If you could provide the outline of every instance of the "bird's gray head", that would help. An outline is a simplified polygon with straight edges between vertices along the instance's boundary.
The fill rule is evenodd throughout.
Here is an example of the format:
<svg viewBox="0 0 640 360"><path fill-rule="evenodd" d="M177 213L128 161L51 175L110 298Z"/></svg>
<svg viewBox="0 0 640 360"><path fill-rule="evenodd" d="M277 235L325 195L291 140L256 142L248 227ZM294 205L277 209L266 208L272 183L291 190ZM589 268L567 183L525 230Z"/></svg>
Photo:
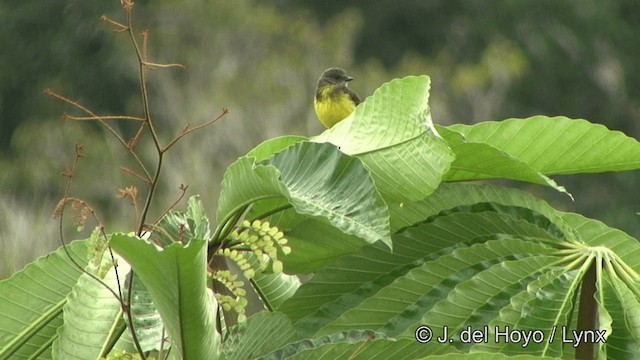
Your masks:
<svg viewBox="0 0 640 360"><path fill-rule="evenodd" d="M344 69L332 67L324 71L321 76L319 81L328 83L333 84L337 84L351 81L353 78L347 75Z"/></svg>

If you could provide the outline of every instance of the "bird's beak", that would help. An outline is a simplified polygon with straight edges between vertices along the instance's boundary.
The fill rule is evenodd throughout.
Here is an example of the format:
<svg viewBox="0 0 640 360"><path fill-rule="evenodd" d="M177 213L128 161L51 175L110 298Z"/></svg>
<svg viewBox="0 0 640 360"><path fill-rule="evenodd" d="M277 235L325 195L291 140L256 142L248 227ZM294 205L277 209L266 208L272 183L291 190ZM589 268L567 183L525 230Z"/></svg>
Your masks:
<svg viewBox="0 0 640 360"><path fill-rule="evenodd" d="M344 79L344 81L348 82L353 80L355 79L349 76L345 76Z"/></svg>

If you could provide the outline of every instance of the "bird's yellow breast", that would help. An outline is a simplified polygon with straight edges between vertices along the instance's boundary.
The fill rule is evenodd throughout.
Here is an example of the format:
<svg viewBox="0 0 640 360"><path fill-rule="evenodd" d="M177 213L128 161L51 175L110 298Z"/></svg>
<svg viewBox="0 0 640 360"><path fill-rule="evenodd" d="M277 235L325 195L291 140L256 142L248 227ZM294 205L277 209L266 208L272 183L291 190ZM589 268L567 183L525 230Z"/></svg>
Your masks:
<svg viewBox="0 0 640 360"><path fill-rule="evenodd" d="M355 104L347 93L343 92L337 92L333 91L332 86L327 86L320 90L320 96L315 97L314 104L315 110L318 117L321 122L325 127L330 128L334 125L348 116L355 110Z"/></svg>

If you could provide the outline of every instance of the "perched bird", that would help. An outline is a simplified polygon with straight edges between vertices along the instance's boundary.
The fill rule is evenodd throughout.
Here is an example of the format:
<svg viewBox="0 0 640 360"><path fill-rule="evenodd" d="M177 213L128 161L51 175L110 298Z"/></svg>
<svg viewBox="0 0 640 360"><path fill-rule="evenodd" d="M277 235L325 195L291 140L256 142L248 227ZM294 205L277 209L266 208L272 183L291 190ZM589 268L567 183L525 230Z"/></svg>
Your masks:
<svg viewBox="0 0 640 360"><path fill-rule="evenodd" d="M344 70L339 68L329 68L323 72L317 83L314 105L316 113L320 121L326 128L330 128L351 114L355 108L361 101L357 94L347 86L349 81L354 79L348 76Z"/></svg>

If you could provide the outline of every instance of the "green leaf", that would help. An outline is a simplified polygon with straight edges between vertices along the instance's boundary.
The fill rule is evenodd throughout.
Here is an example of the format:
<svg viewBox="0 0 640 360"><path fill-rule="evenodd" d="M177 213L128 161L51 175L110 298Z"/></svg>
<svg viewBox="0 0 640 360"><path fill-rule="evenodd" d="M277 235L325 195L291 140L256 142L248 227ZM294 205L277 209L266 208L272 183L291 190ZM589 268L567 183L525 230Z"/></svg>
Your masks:
<svg viewBox="0 0 640 360"><path fill-rule="evenodd" d="M561 214L544 201L536 198L530 194L519 190L500 186L469 184L452 184L444 183L429 197L421 201L389 205L391 220L392 230L396 231L405 227L411 226L428 218L451 209L465 207L480 203L492 203L504 206L530 209L545 218L562 232L569 241L575 241L577 236L574 230L565 220Z"/></svg>
<svg viewBox="0 0 640 360"><path fill-rule="evenodd" d="M344 232L358 237L363 240L362 245L380 240L390 247L389 227L387 207L376 190L373 181L358 159L340 153L333 145L302 142L289 147L267 160L257 163L254 158L245 157L241 158L229 167L223 181L223 188L217 212L218 232L237 213L251 204L260 200L271 201L276 200L273 204L282 205L280 199L285 198L297 213L325 221Z"/></svg>
<svg viewBox="0 0 640 360"><path fill-rule="evenodd" d="M488 179L509 179L529 182L551 187L561 192L566 192L565 188L557 185L554 181L536 170L524 162L509 155L486 143L472 142L464 138L462 134L444 127L437 127L438 131L449 144L456 156L450 170L445 176L444 181L464 181Z"/></svg>
<svg viewBox="0 0 640 360"><path fill-rule="evenodd" d="M541 360L539 359L545 360L561 359L559 358L545 356L544 357L540 356L524 355L510 356L498 353L476 352L477 353L465 354L452 354L429 356L421 358L419 360Z"/></svg>
<svg viewBox="0 0 640 360"><path fill-rule="evenodd" d="M440 183L444 174L448 171L454 156L447 144L438 134L433 124L428 103L430 80L428 76L411 76L401 79L396 79L384 84L362 103L358 106L352 115L313 139L312 141L334 143L343 153L359 157L371 173L378 189L385 199L392 202L398 202L422 199L432 193Z"/></svg>
<svg viewBox="0 0 640 360"><path fill-rule="evenodd" d="M611 322L607 330L606 347L606 355L608 358L624 360L627 359L634 359L640 351L640 301L637 295L634 295L632 290L618 278L614 276L609 276L604 278L606 285L603 289L604 299L603 305L607 312L611 317Z"/></svg>
<svg viewBox="0 0 640 360"><path fill-rule="evenodd" d="M236 360L254 359L297 340L297 335L290 321L284 315L277 313L261 312L250 317L246 322L231 328L223 345L225 356L225 360Z"/></svg>
<svg viewBox="0 0 640 360"><path fill-rule="evenodd" d="M119 292L118 288L123 285L119 283L120 278L130 270L126 263L120 262L116 273L113 266L101 280L102 284L89 274L97 277L98 269L91 262L86 268L87 273L83 273L67 298L67 302L63 308L63 325L58 330L58 337L53 344L53 357L57 359L98 359L104 351L117 323L121 320L122 314L120 303L116 296ZM103 256L102 263L111 263L112 259L108 256Z"/></svg>
<svg viewBox="0 0 640 360"><path fill-rule="evenodd" d="M422 324L433 326L448 326L454 333L458 326L480 323L485 319L478 318L477 309L487 303L498 304L492 293L506 292L513 283L520 285L521 277L511 275L504 264L522 257L545 257L547 263L555 259L546 259L550 248L537 242L520 240L516 238L506 238L498 240L493 240L458 249L432 260L427 258L422 265L413 268L376 292L326 325L316 333L318 335L357 328L376 330L395 337L406 330L409 337L413 336L415 329ZM539 260L533 263L537 266L528 266L529 271L537 272L544 268L545 262ZM445 307L440 304L441 300L452 303ZM518 268L518 275L530 276ZM490 274L479 280L475 279L485 273ZM482 312L484 316L489 316L488 309ZM497 316L497 310L493 310L493 316Z"/></svg>
<svg viewBox="0 0 640 360"><path fill-rule="evenodd" d="M600 124L594 124L582 119L572 119L561 117L534 116L526 119L510 119L497 122L483 122L473 125L454 124L448 128L463 134L468 141L488 144L527 164L543 174L568 174L631 170L640 168L640 142L618 131L613 131Z"/></svg>
<svg viewBox="0 0 640 360"><path fill-rule="evenodd" d="M133 292L131 309L133 320L133 328L135 329L138 341L143 351L159 350L162 340L164 326L160 315L156 307L153 302L151 294L137 277L136 274L132 287ZM113 349L128 350L131 352L138 352L136 351L129 329L123 335ZM127 276L127 283L124 289L124 296L127 297L128 286L128 282L131 278Z"/></svg>
<svg viewBox="0 0 640 360"><path fill-rule="evenodd" d="M162 218L157 226L163 230L153 233L154 237L158 236L158 241L163 244L168 245L174 242L194 238L208 239L210 235L209 220L206 215L203 204L198 196L191 196L188 201L187 212L177 211L171 211Z"/></svg>
<svg viewBox="0 0 640 360"><path fill-rule="evenodd" d="M41 353L40 358L51 358L51 344L56 337L57 330L62 324L62 309L72 288L77 282L82 270L75 266L63 248L59 249L29 264L22 270L14 274L10 278L0 281L0 339L0 359L25 359L34 357ZM75 261L81 266L85 266L88 262L87 255L87 240L79 240L66 244L66 249Z"/></svg>
<svg viewBox="0 0 640 360"><path fill-rule="evenodd" d="M282 359L325 359L348 360L355 359L359 360L378 359L411 360L429 354L444 354L453 350L436 342L424 344L420 343L415 340L397 340L389 338L380 333L354 330L346 332L339 332L324 336L308 339L304 339L287 345L271 353L257 358L261 360Z"/></svg>
<svg viewBox="0 0 640 360"><path fill-rule="evenodd" d="M254 277L254 286L258 287L263 301L268 302L272 309L277 310L280 305L286 300L295 294L301 283L298 277L294 275L288 275L283 273L271 274L257 273Z"/></svg>
<svg viewBox="0 0 640 360"><path fill-rule="evenodd" d="M394 235L394 249L392 253L377 245L368 246L350 255L344 256L331 266L318 271L312 280L302 285L296 294L279 309L296 322L296 326L303 331L312 334L322 327L334 321L350 309L358 307L381 290L423 263L437 260L448 256L459 248L464 248L474 243L487 241L496 234L511 234L521 236L546 237L552 242L562 243L549 232L546 224L535 224L539 220L526 211L503 213L500 208L478 208L479 213L474 213L474 208L470 207L464 212L455 212L443 215ZM442 266L454 268L451 263L443 263ZM365 321L375 321L373 317L367 317ZM385 311L376 311L376 314L383 314ZM394 315L386 313L387 317Z"/></svg>
<svg viewBox="0 0 640 360"><path fill-rule="evenodd" d="M288 244L293 250L290 254L281 258L286 272L307 274L331 263L341 256L353 252L362 247L362 240L357 236L346 234L338 229L320 221L313 219L308 219L296 224L286 233Z"/></svg>
<svg viewBox="0 0 640 360"><path fill-rule="evenodd" d="M298 136L293 136L282 136L267 140L257 146L244 156L249 157L255 158L257 162L269 159L275 154L287 148L288 147L300 142L306 141L308 139L306 137Z"/></svg>
<svg viewBox="0 0 640 360"><path fill-rule="evenodd" d="M637 238L632 237L620 230L606 226L605 224L597 220L587 218L579 214L571 213L561 213L564 221L570 225L579 235L582 240L587 244L592 247L602 246L613 252L636 273L640 273L640 244Z"/></svg>
<svg viewBox="0 0 640 360"><path fill-rule="evenodd" d="M597 299L600 310L600 326L615 344L615 350L607 344L597 344L598 354L620 354L621 358L632 358L632 348L637 347L640 318L636 310L640 301L640 276L636 271L640 262L640 242L618 230L611 229L599 222L576 215L557 212L547 204L523 192L495 186L445 184L425 200L391 208L400 231L393 235L394 247L393 253L378 244L369 245L352 254L344 256L328 267L321 269L278 309L291 319L301 336L313 338L345 331L366 330L413 339L417 326L429 325L436 336L442 335L446 325L451 342L448 348L463 351L499 351L519 357L524 354L564 357L573 356L575 348L561 344L561 329L571 332L576 326L578 293L586 271L595 261L602 261L601 277L617 279L615 292L599 277ZM538 330L545 340L541 343L530 343L523 349L523 340L495 343L495 326L528 332ZM463 343L459 337L462 330L486 327L489 340L486 344ZM558 331L552 343L547 342L554 328Z"/></svg>
<svg viewBox="0 0 640 360"><path fill-rule="evenodd" d="M201 239L191 239L187 245L175 243L161 250L143 239L123 234L114 234L110 241L110 246L129 262L150 293L171 338L175 346L173 350L184 359L217 359L220 354L220 337L216 329L217 304L213 295L206 286L207 277L206 268L206 241Z"/></svg>

